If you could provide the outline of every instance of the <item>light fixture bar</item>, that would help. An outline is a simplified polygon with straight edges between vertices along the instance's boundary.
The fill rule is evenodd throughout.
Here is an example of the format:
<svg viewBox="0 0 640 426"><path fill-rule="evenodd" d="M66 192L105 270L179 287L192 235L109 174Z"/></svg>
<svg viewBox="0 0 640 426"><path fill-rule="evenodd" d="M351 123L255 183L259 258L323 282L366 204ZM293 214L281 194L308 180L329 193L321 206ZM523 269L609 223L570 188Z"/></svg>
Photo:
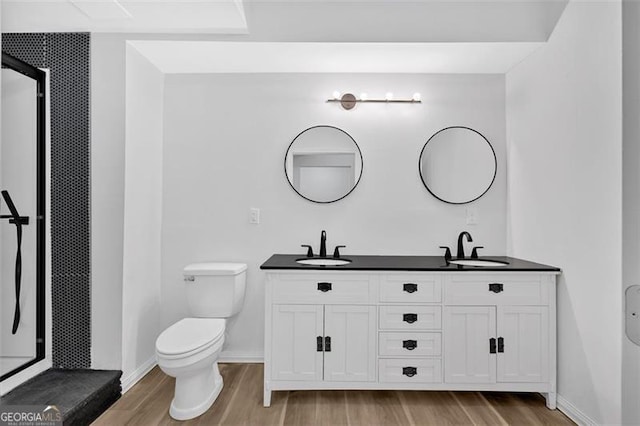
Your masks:
<svg viewBox="0 0 640 426"><path fill-rule="evenodd" d="M417 92L412 99L393 99L391 94L388 94L385 99L362 99L356 98L352 93L347 93L338 98L334 92L334 98L329 99L325 102L340 103L344 109L349 110L354 108L357 103L410 103L408 104L422 103L420 96Z"/></svg>
<svg viewBox="0 0 640 426"><path fill-rule="evenodd" d="M394 99L390 100L382 99L368 99L364 100L356 99L351 102L362 103L422 103L422 100L404 99ZM344 102L340 99L328 99L327 102L339 102L337 103Z"/></svg>

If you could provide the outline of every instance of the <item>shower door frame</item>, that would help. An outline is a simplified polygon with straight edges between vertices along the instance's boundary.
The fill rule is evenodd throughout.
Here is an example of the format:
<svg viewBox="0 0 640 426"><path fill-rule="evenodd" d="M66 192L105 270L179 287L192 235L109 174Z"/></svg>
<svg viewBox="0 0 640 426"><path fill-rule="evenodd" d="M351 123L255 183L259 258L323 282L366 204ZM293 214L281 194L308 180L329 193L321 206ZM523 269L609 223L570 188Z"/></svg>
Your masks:
<svg viewBox="0 0 640 426"><path fill-rule="evenodd" d="M47 241L46 232L46 222L47 180L46 175L47 163L46 159L47 137L47 118L46 114L47 108L47 73L2 51L2 66L13 70L35 80L37 84L37 112L36 120L37 124L36 139L36 215L35 219L36 233L36 352L35 358L0 376L0 383L33 365L45 359L47 354L46 309L46 245Z"/></svg>

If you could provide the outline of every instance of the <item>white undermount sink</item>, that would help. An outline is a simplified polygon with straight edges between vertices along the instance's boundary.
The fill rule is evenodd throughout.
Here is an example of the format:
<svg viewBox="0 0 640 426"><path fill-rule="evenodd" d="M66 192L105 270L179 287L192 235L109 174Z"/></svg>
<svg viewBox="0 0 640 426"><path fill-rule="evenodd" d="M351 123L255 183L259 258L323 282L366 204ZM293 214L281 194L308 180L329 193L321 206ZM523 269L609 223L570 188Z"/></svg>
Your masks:
<svg viewBox="0 0 640 426"><path fill-rule="evenodd" d="M297 259L296 262L300 264L306 265L325 266L341 266L346 265L351 263L351 260L344 259L322 258L305 258L301 259Z"/></svg>
<svg viewBox="0 0 640 426"><path fill-rule="evenodd" d="M499 267L506 266L509 264L506 262L498 261L494 260L480 259L456 259L448 261L450 264L461 265L465 266L486 267Z"/></svg>

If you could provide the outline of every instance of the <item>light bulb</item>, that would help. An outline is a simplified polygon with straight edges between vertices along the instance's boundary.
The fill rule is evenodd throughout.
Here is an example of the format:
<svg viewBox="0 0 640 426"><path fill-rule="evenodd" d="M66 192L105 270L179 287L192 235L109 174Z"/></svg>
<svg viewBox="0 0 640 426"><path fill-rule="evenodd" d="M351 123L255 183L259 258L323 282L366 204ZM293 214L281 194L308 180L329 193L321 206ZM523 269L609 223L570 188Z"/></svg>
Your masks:
<svg viewBox="0 0 640 426"><path fill-rule="evenodd" d="M360 98L361 100L366 101L368 98L368 94L366 93L361 93Z"/></svg>
<svg viewBox="0 0 640 426"><path fill-rule="evenodd" d="M340 99L340 97L341 95L339 91L334 91L332 95L333 95L333 99Z"/></svg>
<svg viewBox="0 0 640 426"><path fill-rule="evenodd" d="M389 92L387 92L385 96L385 98L388 102L389 101L393 99L393 93Z"/></svg>
<svg viewBox="0 0 640 426"><path fill-rule="evenodd" d="M421 94L417 92L415 94L414 92L412 99L415 101L420 101L421 99Z"/></svg>

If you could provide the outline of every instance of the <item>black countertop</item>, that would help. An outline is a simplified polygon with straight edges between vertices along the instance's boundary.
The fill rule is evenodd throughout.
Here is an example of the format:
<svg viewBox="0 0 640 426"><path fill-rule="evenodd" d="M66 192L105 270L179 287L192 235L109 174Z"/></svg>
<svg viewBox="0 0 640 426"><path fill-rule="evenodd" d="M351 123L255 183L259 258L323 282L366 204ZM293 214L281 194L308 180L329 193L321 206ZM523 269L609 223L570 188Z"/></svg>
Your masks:
<svg viewBox="0 0 640 426"><path fill-rule="evenodd" d="M305 265L297 263L296 260L305 258L305 255L285 254L274 254L259 267L264 270L321 270L344 271L452 271L458 272L463 271L489 271L494 272L498 271L507 272L517 271L540 272L560 272L559 268L510 257L502 256L483 256L479 259L494 260L509 263L504 266L497 266L479 267L448 264L442 256L398 256L376 255L345 255L340 258L353 261L347 265L337 266Z"/></svg>

